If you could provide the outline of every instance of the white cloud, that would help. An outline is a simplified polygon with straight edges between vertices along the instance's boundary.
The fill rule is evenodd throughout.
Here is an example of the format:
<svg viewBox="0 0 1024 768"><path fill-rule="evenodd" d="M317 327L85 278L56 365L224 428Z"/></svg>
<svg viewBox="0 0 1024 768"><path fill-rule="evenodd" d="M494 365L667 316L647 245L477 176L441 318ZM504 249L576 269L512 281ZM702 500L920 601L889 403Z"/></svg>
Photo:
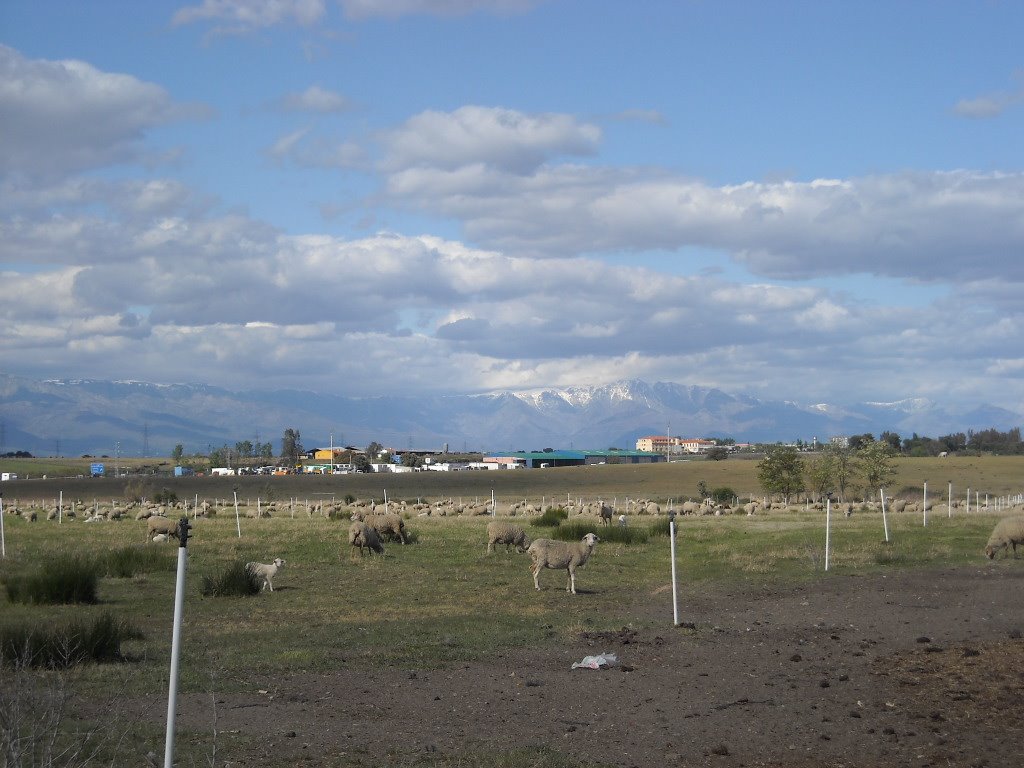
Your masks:
<svg viewBox="0 0 1024 768"><path fill-rule="evenodd" d="M342 94L314 85L301 92L287 94L281 101L282 107L287 110L320 113L335 113L344 111L350 108L349 102Z"/></svg>
<svg viewBox="0 0 1024 768"><path fill-rule="evenodd" d="M338 0L348 18L355 19L364 19L377 16L393 18L409 15L457 16L479 11L502 13L522 12L538 4L541 0Z"/></svg>
<svg viewBox="0 0 1024 768"><path fill-rule="evenodd" d="M1024 102L1024 85L1019 85L1015 89L1008 91L1001 91L958 101L953 108L953 112L961 117L982 119L998 117L1008 109ZM1024 82L1024 73L1018 72L1014 75L1018 81Z"/></svg>
<svg viewBox="0 0 1024 768"><path fill-rule="evenodd" d="M174 103L163 88L128 75L103 72L84 62L71 60L53 61L28 59L12 48L0 44L0 171L54 177L113 164L139 160L143 151L143 140L148 129L199 112Z"/></svg>
<svg viewBox="0 0 1024 768"><path fill-rule="evenodd" d="M242 29L271 27L278 24L290 22L308 26L322 18L326 10L324 0L203 0L202 4L182 8L175 13L172 20L172 24L179 25L205 20L220 20L229 22Z"/></svg>
<svg viewBox="0 0 1024 768"><path fill-rule="evenodd" d="M476 106L466 106L449 113L427 111L410 118L403 126L387 133L384 138L385 155L384 166L390 169L426 168L452 170L477 164L516 174L530 173L551 157L562 155L588 155L594 153L601 137L600 128L580 123L569 115L559 114L528 115L514 110Z"/></svg>

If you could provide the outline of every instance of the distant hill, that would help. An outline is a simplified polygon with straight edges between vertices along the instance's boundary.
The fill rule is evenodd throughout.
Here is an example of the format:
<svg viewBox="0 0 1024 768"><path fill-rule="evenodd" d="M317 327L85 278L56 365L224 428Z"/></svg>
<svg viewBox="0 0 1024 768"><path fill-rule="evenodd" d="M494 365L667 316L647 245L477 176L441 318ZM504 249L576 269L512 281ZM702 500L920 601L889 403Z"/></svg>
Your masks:
<svg viewBox="0 0 1024 768"><path fill-rule="evenodd" d="M292 390L235 392L205 385L86 380L32 380L0 373L0 450L27 450L37 455L113 455L117 443L123 456L167 456L178 442L190 453L244 440L272 442L277 451L284 428L299 429L306 448L327 444L333 432L334 443L364 446L374 440L393 448L439 449L446 444L453 450L527 450L545 448L633 448L638 437L667 433L688 437L731 437L742 443L826 439L830 436L894 431L905 437L915 433L936 437L953 432L991 428L1006 430L1024 424L1021 414L985 405L958 412L925 399L910 398L890 403L873 402L851 405L801 404L729 394L718 389L672 383L629 380L603 386L465 395L360 398Z"/></svg>

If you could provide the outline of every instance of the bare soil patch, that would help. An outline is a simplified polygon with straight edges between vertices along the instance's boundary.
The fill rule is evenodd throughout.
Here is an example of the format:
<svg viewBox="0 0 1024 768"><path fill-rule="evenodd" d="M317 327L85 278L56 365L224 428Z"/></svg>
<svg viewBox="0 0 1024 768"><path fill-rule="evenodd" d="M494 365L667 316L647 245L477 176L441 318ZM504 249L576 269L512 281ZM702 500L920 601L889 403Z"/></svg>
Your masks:
<svg viewBox="0 0 1024 768"><path fill-rule="evenodd" d="M614 631L581 631L573 644L558 650L499 653L489 660L442 669L357 668L338 653L338 669L322 676L296 671L273 679L254 680L249 692L216 696L220 759L233 766L457 765L461 755L538 746L596 763L620 766L845 766L1018 766L1024 737L1024 572L1016 561L976 566L829 578L796 586L704 587L683 591L680 606L685 627L672 627L671 593L663 588L636 597L631 624ZM213 719L210 695L182 696L179 726L208 733ZM616 652L622 664L606 670L571 670L571 663L600 652ZM136 703L152 712L160 709L159 697Z"/></svg>

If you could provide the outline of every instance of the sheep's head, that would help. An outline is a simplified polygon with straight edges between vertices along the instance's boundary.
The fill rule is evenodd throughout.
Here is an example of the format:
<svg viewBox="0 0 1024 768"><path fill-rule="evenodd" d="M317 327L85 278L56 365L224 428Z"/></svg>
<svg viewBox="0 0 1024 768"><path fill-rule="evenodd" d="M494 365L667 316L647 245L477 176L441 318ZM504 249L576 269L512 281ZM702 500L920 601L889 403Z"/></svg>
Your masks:
<svg viewBox="0 0 1024 768"><path fill-rule="evenodd" d="M586 543L591 548L595 546L600 540L597 535L592 533L588 533L583 537L582 541Z"/></svg>
<svg viewBox="0 0 1024 768"><path fill-rule="evenodd" d="M991 545L985 546L985 552L986 556L990 559L994 559L995 555L999 548Z"/></svg>
<svg viewBox="0 0 1024 768"><path fill-rule="evenodd" d="M280 569L281 568L286 564L286 561L280 558L275 558L273 562L273 565Z"/></svg>

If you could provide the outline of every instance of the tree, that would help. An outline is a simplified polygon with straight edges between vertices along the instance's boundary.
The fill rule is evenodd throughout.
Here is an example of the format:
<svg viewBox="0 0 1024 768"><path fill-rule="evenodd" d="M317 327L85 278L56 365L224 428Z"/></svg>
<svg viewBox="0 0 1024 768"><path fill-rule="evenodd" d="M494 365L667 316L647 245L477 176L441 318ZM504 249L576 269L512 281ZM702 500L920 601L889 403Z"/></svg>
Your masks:
<svg viewBox="0 0 1024 768"><path fill-rule="evenodd" d="M289 428L284 431L282 439L282 446L281 455L282 463L288 466L298 466L303 449L299 430Z"/></svg>
<svg viewBox="0 0 1024 768"><path fill-rule="evenodd" d="M715 461L719 461L728 458L729 452L728 448L718 445L717 445L707 450L707 459Z"/></svg>
<svg viewBox="0 0 1024 768"><path fill-rule="evenodd" d="M271 442L259 444L257 452L259 458L266 459L273 459L273 447Z"/></svg>
<svg viewBox="0 0 1024 768"><path fill-rule="evenodd" d="M780 446L769 449L765 456L758 464L758 479L763 489L770 494L780 494L788 502L791 496L804 490L803 469L803 461L795 448L787 446Z"/></svg>
<svg viewBox="0 0 1024 768"><path fill-rule="evenodd" d="M236 442L235 449L240 458L249 458L255 455L253 448L253 443L248 440Z"/></svg>
<svg viewBox="0 0 1024 768"><path fill-rule="evenodd" d="M180 463L184 453L183 445L179 443L180 444L176 444L171 454L171 458L177 463Z"/></svg>
<svg viewBox="0 0 1024 768"><path fill-rule="evenodd" d="M899 434L891 431L885 431L881 433L880 438L879 437L880 442L889 444L895 453L900 453L902 442Z"/></svg>
<svg viewBox="0 0 1024 768"><path fill-rule="evenodd" d="M864 445L857 452L857 461L860 473L865 481L866 494L870 495L875 489L883 488L886 484L896 473L896 468L892 465L894 452L889 442L872 442Z"/></svg>
<svg viewBox="0 0 1024 768"><path fill-rule="evenodd" d="M401 466L408 467L417 468L422 466L424 462L422 457L407 450L402 456L401 461Z"/></svg>
<svg viewBox="0 0 1024 768"><path fill-rule="evenodd" d="M857 466L855 453L853 449L836 444L830 444L823 450L823 455L829 456L832 463L833 485L839 491L839 501L846 501L846 489L857 474Z"/></svg>
<svg viewBox="0 0 1024 768"><path fill-rule="evenodd" d="M379 442L373 441L366 447L366 456L371 463L377 462L379 456L383 450L383 446Z"/></svg>
<svg viewBox="0 0 1024 768"><path fill-rule="evenodd" d="M874 441L874 436L870 433L863 433L865 434L851 436L848 441L848 444L851 449L855 451L865 444Z"/></svg>
<svg viewBox="0 0 1024 768"><path fill-rule="evenodd" d="M358 472L369 472L371 469L369 460L365 454L357 453L352 455L351 462L355 470Z"/></svg>
<svg viewBox="0 0 1024 768"><path fill-rule="evenodd" d="M833 452L826 450L813 457L806 465L806 475L808 486L818 500L835 488L836 476L836 459Z"/></svg>

